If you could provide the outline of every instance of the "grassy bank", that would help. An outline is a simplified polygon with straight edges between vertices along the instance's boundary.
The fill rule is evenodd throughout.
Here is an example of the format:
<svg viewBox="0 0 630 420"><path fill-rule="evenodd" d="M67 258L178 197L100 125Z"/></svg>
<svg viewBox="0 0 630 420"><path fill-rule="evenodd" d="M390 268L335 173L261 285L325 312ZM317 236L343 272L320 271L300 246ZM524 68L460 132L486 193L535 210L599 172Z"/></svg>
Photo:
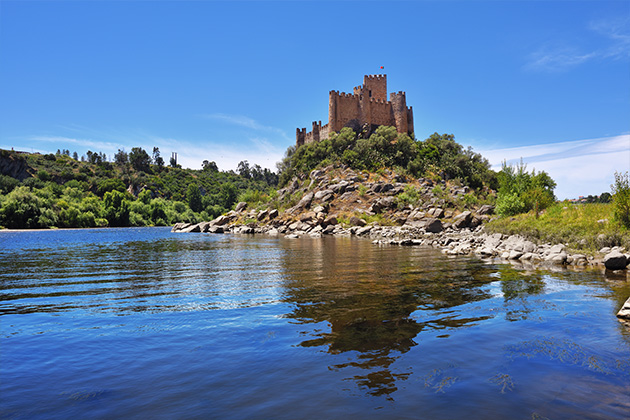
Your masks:
<svg viewBox="0 0 630 420"><path fill-rule="evenodd" d="M501 233L510 235L519 234L541 243L545 242L566 244L571 249L589 254L593 254L603 247L623 246L630 250L630 230L619 225L614 219L614 209L612 204L573 204L566 202L560 202L553 205L547 209L536 219L534 212L508 217L504 217L493 220L486 225L486 231L493 233Z"/></svg>

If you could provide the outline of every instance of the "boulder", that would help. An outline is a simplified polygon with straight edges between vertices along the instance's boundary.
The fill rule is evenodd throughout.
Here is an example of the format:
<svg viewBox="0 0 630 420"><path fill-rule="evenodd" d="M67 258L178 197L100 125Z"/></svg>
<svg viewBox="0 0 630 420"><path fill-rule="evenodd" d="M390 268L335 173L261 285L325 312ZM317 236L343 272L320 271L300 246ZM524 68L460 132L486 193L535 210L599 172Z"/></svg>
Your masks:
<svg viewBox="0 0 630 420"><path fill-rule="evenodd" d="M426 213L433 217L438 218L442 218L444 215L444 210L441 208L432 208Z"/></svg>
<svg viewBox="0 0 630 420"><path fill-rule="evenodd" d="M435 218L429 218L425 220L424 224L424 228L426 232L435 233L443 232L441 231L444 229L442 223L439 219Z"/></svg>
<svg viewBox="0 0 630 420"><path fill-rule="evenodd" d="M355 235L360 236L366 235L367 234L371 231L373 227L371 226L365 226L356 230Z"/></svg>
<svg viewBox="0 0 630 420"><path fill-rule="evenodd" d="M352 216L349 221L350 224L354 226L359 226L361 227L366 226L367 222L364 220L355 216Z"/></svg>
<svg viewBox="0 0 630 420"><path fill-rule="evenodd" d="M188 227L180 231L184 233L189 233L193 232L196 233L201 232L201 229L199 224L194 224L196 225L191 225Z"/></svg>
<svg viewBox="0 0 630 420"><path fill-rule="evenodd" d="M300 217L300 221L306 223L307 223L311 222L317 218L316 213L312 211L310 211L305 213Z"/></svg>
<svg viewBox="0 0 630 420"><path fill-rule="evenodd" d="M313 208L312 211L315 213L327 213L328 211L329 206L327 203L323 205L319 205Z"/></svg>
<svg viewBox="0 0 630 420"><path fill-rule="evenodd" d="M323 190L317 191L314 195L314 199L318 201L326 201L322 199L329 195L333 195L333 191L329 189L325 189Z"/></svg>
<svg viewBox="0 0 630 420"><path fill-rule="evenodd" d="M627 256L616 250L614 250L609 253L605 255L604 259L603 259L605 267L610 270L614 270L625 269L628 264Z"/></svg>
<svg viewBox="0 0 630 420"><path fill-rule="evenodd" d="M224 233L224 228L221 226L211 226L208 230L207 232L209 233L220 234Z"/></svg>
<svg viewBox="0 0 630 420"><path fill-rule="evenodd" d="M268 210L261 210L257 215L257 220L260 221L264 220L268 215L269 214Z"/></svg>
<svg viewBox="0 0 630 420"><path fill-rule="evenodd" d="M325 234L333 234L333 233L336 228L333 224L329 225L320 233Z"/></svg>
<svg viewBox="0 0 630 420"><path fill-rule="evenodd" d="M468 227L472 219L472 214L470 211L466 211L456 216L453 223L453 227L457 229L462 229Z"/></svg>
<svg viewBox="0 0 630 420"><path fill-rule="evenodd" d="M173 227L171 231L172 232L180 232L192 225L189 223L182 222L180 223L176 223Z"/></svg>
<svg viewBox="0 0 630 420"><path fill-rule="evenodd" d="M629 320L630 320L630 298L628 298L623 305L617 314L617 317L622 319Z"/></svg>
<svg viewBox="0 0 630 420"><path fill-rule="evenodd" d="M482 206L477 210L477 214L482 215L486 215L493 214L494 212L495 207L491 205L487 205L487 204Z"/></svg>
<svg viewBox="0 0 630 420"><path fill-rule="evenodd" d="M245 202L239 202L236 206L234 210L236 212L240 212L246 208L247 207L247 203Z"/></svg>
<svg viewBox="0 0 630 420"><path fill-rule="evenodd" d="M329 215L329 216L325 218L323 222L322 221L323 226L333 226L338 224L338 221L336 216L334 215Z"/></svg>
<svg viewBox="0 0 630 420"><path fill-rule="evenodd" d="M312 180L320 179L321 178L325 175L325 171L323 170L316 170L318 169L314 170L310 173L309 178Z"/></svg>
<svg viewBox="0 0 630 420"><path fill-rule="evenodd" d="M314 195L311 191L302 197L302 198L295 207L295 208L300 209L302 209L310 207L310 205L313 199Z"/></svg>
<svg viewBox="0 0 630 420"><path fill-rule="evenodd" d="M274 209L269 212L269 218L272 219L276 218L279 214L278 210L276 209Z"/></svg>
<svg viewBox="0 0 630 420"><path fill-rule="evenodd" d="M212 221L211 222L212 225L218 226L222 226L228 223L229 222L229 218L223 214Z"/></svg>

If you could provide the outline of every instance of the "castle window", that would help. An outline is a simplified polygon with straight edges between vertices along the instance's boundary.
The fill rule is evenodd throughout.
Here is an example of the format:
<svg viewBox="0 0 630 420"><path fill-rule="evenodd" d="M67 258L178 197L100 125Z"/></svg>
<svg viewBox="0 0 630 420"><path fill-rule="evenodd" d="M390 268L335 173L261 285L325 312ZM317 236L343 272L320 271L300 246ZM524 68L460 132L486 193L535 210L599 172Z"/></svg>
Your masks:
<svg viewBox="0 0 630 420"><path fill-rule="evenodd" d="M372 96L372 92L373 91L369 90L369 95L370 99Z"/></svg>

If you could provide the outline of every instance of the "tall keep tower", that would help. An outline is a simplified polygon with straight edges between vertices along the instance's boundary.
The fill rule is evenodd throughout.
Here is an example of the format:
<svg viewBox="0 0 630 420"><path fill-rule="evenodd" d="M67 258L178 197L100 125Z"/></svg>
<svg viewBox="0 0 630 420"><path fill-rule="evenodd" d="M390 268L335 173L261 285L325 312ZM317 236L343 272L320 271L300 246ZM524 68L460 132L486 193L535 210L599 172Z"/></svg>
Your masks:
<svg viewBox="0 0 630 420"><path fill-rule="evenodd" d="M413 134L413 115L412 108L406 106L406 96L404 92L392 93L387 100L387 75L365 75L363 85L355 87L352 94L335 91L329 91L329 123L322 126L321 122L313 122L313 130L307 133L306 128L296 129L296 146L300 146L315 141L326 139L331 132L338 132L345 127L350 127L357 131L367 128L370 133L380 125L395 126L398 132L403 133Z"/></svg>

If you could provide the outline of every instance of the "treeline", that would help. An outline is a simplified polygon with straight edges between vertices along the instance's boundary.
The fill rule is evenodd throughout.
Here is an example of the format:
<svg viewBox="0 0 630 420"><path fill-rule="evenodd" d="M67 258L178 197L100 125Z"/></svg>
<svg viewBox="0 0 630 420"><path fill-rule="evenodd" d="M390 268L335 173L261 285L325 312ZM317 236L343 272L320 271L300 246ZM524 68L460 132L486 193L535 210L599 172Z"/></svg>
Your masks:
<svg viewBox="0 0 630 420"><path fill-rule="evenodd" d="M83 161L67 150L45 155L0 151L3 167L26 167L29 175L21 181L9 175L0 175L0 226L11 228L87 227L120 226L152 226L169 225L182 221L194 223L212 219L232 208L241 195L251 195L253 191L262 194L274 189L278 182L278 175L257 165L250 167L247 161L241 162L237 171L219 171L215 162L204 160L200 170L182 169L173 158L169 166L165 165L158 148L154 148L151 156L141 148L132 148L130 152L119 150L110 163L103 153L88 151Z"/></svg>

